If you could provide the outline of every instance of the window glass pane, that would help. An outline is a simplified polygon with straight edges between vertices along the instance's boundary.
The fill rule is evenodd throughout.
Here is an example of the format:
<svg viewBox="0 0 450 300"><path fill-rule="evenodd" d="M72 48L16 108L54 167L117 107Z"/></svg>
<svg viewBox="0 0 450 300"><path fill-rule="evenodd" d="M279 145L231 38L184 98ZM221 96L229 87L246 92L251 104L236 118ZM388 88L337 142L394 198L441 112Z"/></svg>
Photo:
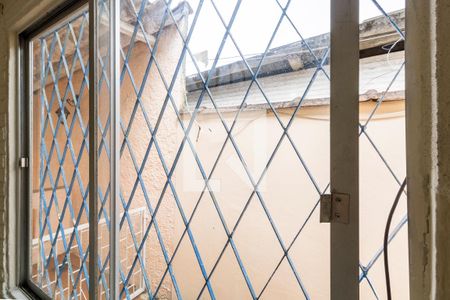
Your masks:
<svg viewBox="0 0 450 300"><path fill-rule="evenodd" d="M33 186L31 204L32 227L31 256L31 280L50 296L56 299L66 299L72 297L79 299L86 299L88 292L88 248L89 232L87 203L89 178L88 173L89 158L88 149L88 109L89 105L88 88L88 16L86 10L80 9L31 41L32 71L32 125L33 131L32 170Z"/></svg>

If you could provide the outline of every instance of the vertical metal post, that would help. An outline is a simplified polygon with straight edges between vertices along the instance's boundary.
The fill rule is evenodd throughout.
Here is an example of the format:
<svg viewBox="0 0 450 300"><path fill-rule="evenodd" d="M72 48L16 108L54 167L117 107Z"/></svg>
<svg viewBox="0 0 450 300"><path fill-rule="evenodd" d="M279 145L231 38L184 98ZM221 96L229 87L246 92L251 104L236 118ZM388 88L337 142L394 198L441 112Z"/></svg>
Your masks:
<svg viewBox="0 0 450 300"><path fill-rule="evenodd" d="M120 28L120 0L110 0L110 18L109 22L110 38L110 49L111 53L110 62L110 74L111 78L110 93L110 108L111 120L110 141L111 145L110 174L111 195L110 202L111 227L110 228L110 299L119 299L119 233L120 229L119 225L120 221L119 208L119 192L120 184L119 180L120 174L119 170L120 160L119 130L120 120Z"/></svg>
<svg viewBox="0 0 450 300"><path fill-rule="evenodd" d="M98 40L98 0L89 0L89 269L89 299L93 300L98 298L98 288L99 268L97 267L98 255L98 190L98 125L98 80L97 76L98 72L98 60L97 56L98 46L97 44Z"/></svg>
<svg viewBox="0 0 450 300"><path fill-rule="evenodd" d="M332 193L341 193L348 194L350 198L349 213L349 224L331 222L331 299L343 299L350 300L359 298L359 189L358 185L359 174L358 169L359 165L358 144L359 94L358 90L359 84L359 0L332 0L331 5L331 101L330 105L331 131L331 168L330 172Z"/></svg>

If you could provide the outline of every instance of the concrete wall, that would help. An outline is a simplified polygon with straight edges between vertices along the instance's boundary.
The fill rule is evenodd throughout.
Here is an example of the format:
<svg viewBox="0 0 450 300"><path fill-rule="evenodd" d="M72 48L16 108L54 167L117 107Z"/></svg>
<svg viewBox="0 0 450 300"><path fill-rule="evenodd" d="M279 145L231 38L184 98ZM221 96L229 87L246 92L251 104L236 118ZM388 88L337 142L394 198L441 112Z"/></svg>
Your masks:
<svg viewBox="0 0 450 300"><path fill-rule="evenodd" d="M406 58L407 64L406 87L408 103L407 108L407 137L409 205L409 230L411 281L411 291L412 299L450 299L450 260L448 254L450 250L450 223L449 169L450 165L449 156L450 100L449 67L450 35L450 23L448 17L450 10L449 1L441 0L426 1L411 0L407 2L407 25Z"/></svg>

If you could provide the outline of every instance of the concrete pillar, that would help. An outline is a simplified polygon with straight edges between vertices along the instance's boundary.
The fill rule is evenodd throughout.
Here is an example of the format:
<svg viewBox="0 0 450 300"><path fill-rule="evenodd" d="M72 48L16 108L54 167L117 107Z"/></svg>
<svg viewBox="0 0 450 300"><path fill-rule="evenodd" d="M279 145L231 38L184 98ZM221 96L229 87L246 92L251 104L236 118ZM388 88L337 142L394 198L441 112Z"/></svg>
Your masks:
<svg viewBox="0 0 450 300"><path fill-rule="evenodd" d="M450 22L448 17L450 13L450 1L444 0L423 1L419 0L407 0L407 7L406 77L407 121L407 147L409 226L411 299L450 299L450 261L449 257L450 249L450 180L450 117Z"/></svg>

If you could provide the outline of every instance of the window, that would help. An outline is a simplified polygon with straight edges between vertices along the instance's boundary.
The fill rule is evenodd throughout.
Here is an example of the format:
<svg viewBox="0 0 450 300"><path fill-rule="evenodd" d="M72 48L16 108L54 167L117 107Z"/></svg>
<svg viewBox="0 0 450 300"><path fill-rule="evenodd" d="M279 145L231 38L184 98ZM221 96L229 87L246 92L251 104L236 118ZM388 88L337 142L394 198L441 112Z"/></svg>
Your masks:
<svg viewBox="0 0 450 300"><path fill-rule="evenodd" d="M30 287L39 295L53 298L158 299L324 299L344 297L379 298L386 293L381 257L384 226L387 214L405 174L404 117L404 1L360 1L360 13L346 19L347 31L337 25L344 9L326 1L264 0L229 1L215 0L165 1L98 0L66 8L25 37L27 89L30 119L24 120L31 131L29 179L32 187L25 200L29 207L28 260L26 275ZM407 275L406 210L404 198L390 238L395 259L393 293L400 299L408 298ZM349 196L348 221L320 223L320 199L332 192Z"/></svg>

